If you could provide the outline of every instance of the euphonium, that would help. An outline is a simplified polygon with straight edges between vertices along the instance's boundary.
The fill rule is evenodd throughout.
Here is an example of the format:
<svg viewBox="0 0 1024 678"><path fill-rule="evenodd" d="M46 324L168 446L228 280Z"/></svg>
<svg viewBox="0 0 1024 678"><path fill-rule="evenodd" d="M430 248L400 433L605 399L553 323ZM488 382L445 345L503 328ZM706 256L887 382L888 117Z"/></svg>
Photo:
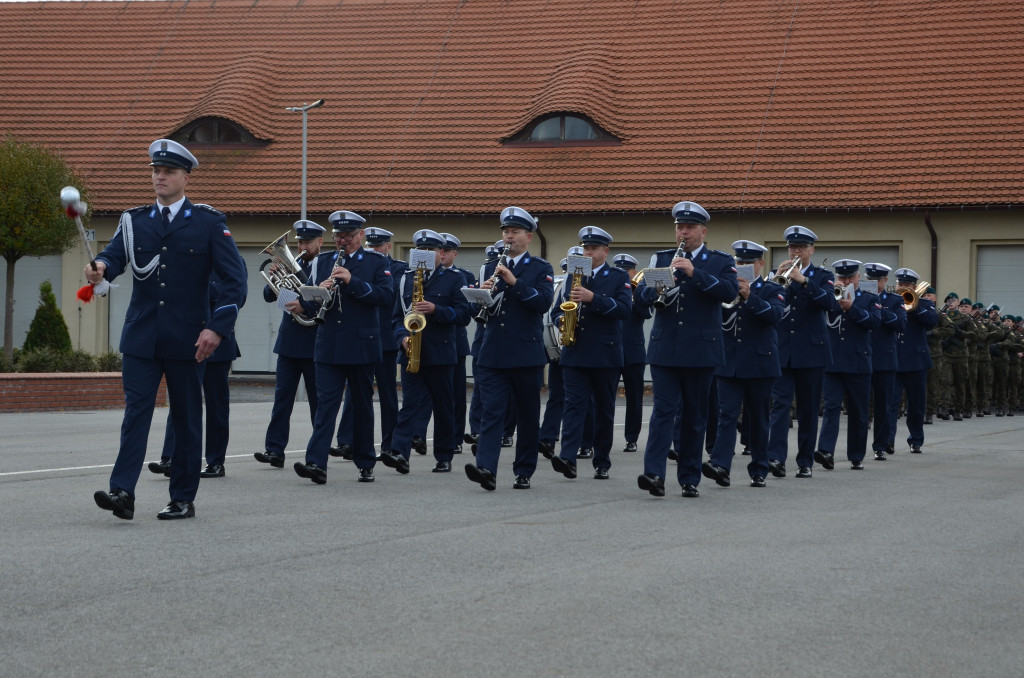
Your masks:
<svg viewBox="0 0 1024 678"><path fill-rule="evenodd" d="M260 266L259 272L273 291L275 296L279 295L281 289L289 289L297 293L304 283L305 276L302 272L301 266L291 253L287 242L289 233L286 232L260 252L273 256ZM309 319L300 313L291 313L292 318L302 326L311 326L315 325L315 320ZM263 270L270 264L277 264L277 270L268 273Z"/></svg>
<svg viewBox="0 0 1024 678"><path fill-rule="evenodd" d="M409 343L407 352L408 362L406 372L415 373L419 372L422 341L422 332L425 328L427 320L424 314L414 310L415 305L424 299L423 283L425 266L421 264L415 269L412 298L409 309L403 320L404 327L409 331Z"/></svg>
<svg viewBox="0 0 1024 678"><path fill-rule="evenodd" d="M563 313L559 320L561 335L560 340L561 346L572 346L576 340L575 334L578 320L579 308L579 303L572 301L566 301L559 305ZM578 266L572 276L572 285L571 289L576 289L582 286L582 271Z"/></svg>
<svg viewBox="0 0 1024 678"><path fill-rule="evenodd" d="M900 293L904 300L904 307L907 312L915 310L919 302L920 297L925 293L930 284L928 281L922 281L912 290L906 289L901 291Z"/></svg>

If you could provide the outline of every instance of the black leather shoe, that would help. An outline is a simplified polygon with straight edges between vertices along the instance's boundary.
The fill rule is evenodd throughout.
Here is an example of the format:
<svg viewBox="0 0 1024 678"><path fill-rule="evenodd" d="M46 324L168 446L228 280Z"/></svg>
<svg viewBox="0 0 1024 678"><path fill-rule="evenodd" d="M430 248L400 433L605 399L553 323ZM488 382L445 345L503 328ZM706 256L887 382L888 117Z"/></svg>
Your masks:
<svg viewBox="0 0 1024 678"><path fill-rule="evenodd" d="M479 484L484 489L488 491L494 491L496 487L494 475L487 469L481 468L473 464L466 464L465 468L465 472L467 476L471 481Z"/></svg>
<svg viewBox="0 0 1024 678"><path fill-rule="evenodd" d="M577 459L589 459L593 457L594 453L593 448L580 448L577 453Z"/></svg>
<svg viewBox="0 0 1024 678"><path fill-rule="evenodd" d="M750 486L756 488L761 488L766 487L766 482L764 477L756 476L751 478Z"/></svg>
<svg viewBox="0 0 1024 678"><path fill-rule="evenodd" d="M134 501L127 491L119 489L108 492L98 491L94 493L94 500L98 507L105 510L112 511L115 517L127 520L132 520L134 515Z"/></svg>
<svg viewBox="0 0 1024 678"><path fill-rule="evenodd" d="M698 490L696 486L688 484L684 484L682 487L682 497L690 498L694 498L699 496Z"/></svg>
<svg viewBox="0 0 1024 678"><path fill-rule="evenodd" d="M624 447L623 452L629 453L633 453L637 452L637 446L636 442L631 442L627 441Z"/></svg>
<svg viewBox="0 0 1024 678"><path fill-rule="evenodd" d="M285 459L283 455L275 454L268 451L263 452L258 452L254 454L254 458L259 462L269 464L275 468L283 468Z"/></svg>
<svg viewBox="0 0 1024 678"><path fill-rule="evenodd" d="M875 460L878 460L883 461L887 459L886 454L882 451L876 451L874 456Z"/></svg>
<svg viewBox="0 0 1024 678"><path fill-rule="evenodd" d="M748 447L744 447L741 454L744 456L751 456L751 449Z"/></svg>
<svg viewBox="0 0 1024 678"><path fill-rule="evenodd" d="M473 443L471 446L471 452L474 457L475 457L477 453L478 445L477 443Z"/></svg>
<svg viewBox="0 0 1024 678"><path fill-rule="evenodd" d="M326 484L326 471L314 463L296 462L293 467L296 473L301 477L306 478L317 484Z"/></svg>
<svg viewBox="0 0 1024 678"><path fill-rule="evenodd" d="M330 447L329 455L333 457L338 457L351 460L352 456L352 446L347 444L338 444L340 445Z"/></svg>
<svg viewBox="0 0 1024 678"><path fill-rule="evenodd" d="M674 449L670 449L668 453L667 458L670 460L676 461L678 460L678 456L675 450Z"/></svg>
<svg viewBox="0 0 1024 678"><path fill-rule="evenodd" d="M782 478L786 476L786 470L784 465L782 461L776 460L769 460L769 468L772 475L777 478Z"/></svg>
<svg viewBox="0 0 1024 678"><path fill-rule="evenodd" d="M516 477L513 485L513 489L530 489L530 478L524 475L520 475Z"/></svg>
<svg viewBox="0 0 1024 678"><path fill-rule="evenodd" d="M661 497L665 496L665 488L663 478L652 474L645 474L638 476L638 485L639 489L648 491L652 496Z"/></svg>
<svg viewBox="0 0 1024 678"><path fill-rule="evenodd" d="M703 476L714 481L720 486L725 487L729 487L731 483L730 478L730 473L723 467L714 464L709 461L702 463L701 471Z"/></svg>
<svg viewBox="0 0 1024 678"><path fill-rule="evenodd" d="M834 467L834 458L833 454L825 452L821 450L814 451L814 460L828 470L832 470Z"/></svg>
<svg viewBox="0 0 1024 678"><path fill-rule="evenodd" d="M474 444L478 443L479 438L478 434L466 433L463 437L464 443L469 444Z"/></svg>
<svg viewBox="0 0 1024 678"><path fill-rule="evenodd" d="M538 450L541 455L548 459L553 459L555 450L553 441L545 440L540 440L538 447Z"/></svg>
<svg viewBox="0 0 1024 678"><path fill-rule="evenodd" d="M434 473L449 473L451 470L451 462L443 461L438 461L432 471Z"/></svg>
<svg viewBox="0 0 1024 678"><path fill-rule="evenodd" d="M166 507L157 514L158 519L165 520L170 520L183 519L195 517L195 510L193 502L177 501L173 500L168 503Z"/></svg>
<svg viewBox="0 0 1024 678"><path fill-rule="evenodd" d="M401 474L408 474L410 470L409 461L405 459L403 455L391 450L382 450L380 457L380 461L386 466L394 469Z"/></svg>
<svg viewBox="0 0 1024 678"><path fill-rule="evenodd" d="M148 469L155 474L161 474L166 477L170 477L171 468L170 467L170 461L166 459L161 458L159 462L150 462L148 465Z"/></svg>
<svg viewBox="0 0 1024 678"><path fill-rule="evenodd" d="M605 480L609 478L609 474L607 469L599 468L595 470L594 475L594 479Z"/></svg>
<svg viewBox="0 0 1024 678"><path fill-rule="evenodd" d="M456 455L464 453L463 452L463 445L462 443L458 443L455 447L452 453Z"/></svg>
<svg viewBox="0 0 1024 678"><path fill-rule="evenodd" d="M514 440L512 436L503 436L501 444L502 448L508 448L513 446Z"/></svg>
<svg viewBox="0 0 1024 678"><path fill-rule="evenodd" d="M891 443L887 444L887 445L885 450L886 454L891 455L895 453L894 445Z"/></svg>
<svg viewBox="0 0 1024 678"><path fill-rule="evenodd" d="M558 456L553 456L551 459L552 466L554 470L569 479L573 479L577 478L577 471L575 466L570 462Z"/></svg>
<svg viewBox="0 0 1024 678"><path fill-rule="evenodd" d="M373 469L369 468L359 469L359 474L357 480L364 483L370 483L375 481L375 477L373 471Z"/></svg>
<svg viewBox="0 0 1024 678"><path fill-rule="evenodd" d="M917 454L921 454L923 451L920 445L911 445L911 453Z"/></svg>
<svg viewBox="0 0 1024 678"><path fill-rule="evenodd" d="M800 467L796 475L797 478L812 478L812 469L809 467Z"/></svg>
<svg viewBox="0 0 1024 678"><path fill-rule="evenodd" d="M851 462L851 469L854 470L864 470L864 466L862 462Z"/></svg>
<svg viewBox="0 0 1024 678"><path fill-rule="evenodd" d="M961 413L958 411L954 411L952 417L953 421L963 421L963 417Z"/></svg>
<svg viewBox="0 0 1024 678"><path fill-rule="evenodd" d="M427 443L426 439L420 436L415 436L412 438L411 445L415 452L421 455L425 455L427 452Z"/></svg>
<svg viewBox="0 0 1024 678"><path fill-rule="evenodd" d="M924 418L923 423L925 425L933 425L933 419L932 415L928 415Z"/></svg>
<svg viewBox="0 0 1024 678"><path fill-rule="evenodd" d="M202 478L214 478L225 477L225 469L223 465L219 464L208 464L203 469L200 474Z"/></svg>

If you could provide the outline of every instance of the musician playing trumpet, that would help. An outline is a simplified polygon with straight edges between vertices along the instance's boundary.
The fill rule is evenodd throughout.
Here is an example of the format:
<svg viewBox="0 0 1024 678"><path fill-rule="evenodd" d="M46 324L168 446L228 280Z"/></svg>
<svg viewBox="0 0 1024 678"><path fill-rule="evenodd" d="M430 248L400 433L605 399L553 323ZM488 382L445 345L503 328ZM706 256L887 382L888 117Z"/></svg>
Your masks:
<svg viewBox="0 0 1024 678"><path fill-rule="evenodd" d="M433 434L435 465L433 473L448 473L458 440L455 425L454 371L457 360L457 328L469 325L472 312L471 306L460 290L466 285L465 277L457 269L441 266L441 252L446 240L436 231L425 229L414 233L414 244L417 250L431 252L434 262L432 271L425 271L426 266L416 266L412 260L399 285L393 320L394 333L401 346L401 363L402 403L391 441L391 449L381 449L381 462L403 474L408 473L413 435L425 430L432 413L434 423ZM408 369L411 358L420 364L414 372ZM419 336L417 349L413 342L413 331ZM406 322L407 318L414 318L415 322Z"/></svg>
<svg viewBox="0 0 1024 678"><path fill-rule="evenodd" d="M817 450L814 454L814 459L826 469L833 469L842 405L845 396L848 412L846 454L853 470L864 470L863 461L866 453L868 429L868 406L871 388L872 362L872 333L881 326L881 309L877 295L858 289L861 261L843 258L832 265L843 291L838 301L839 311L830 311L828 315L832 361L824 375L823 391L825 404Z"/></svg>
<svg viewBox="0 0 1024 678"><path fill-rule="evenodd" d="M632 305L632 288L628 274L606 262L613 237L606 231L596 226L586 226L578 232L584 256L591 258L591 269L588 275L575 273L572 266L567 267L567 275L561 297L570 304L556 304L551 312L552 319L557 323L569 313L575 313L575 320L563 323L563 347L560 359L564 392L564 403L560 454L551 458L553 469L571 479L577 476L577 451L582 447L585 420L592 403L594 408L593 463L595 479L607 479L611 463L610 453L614 432L615 402L619 372L623 364L622 322L629 317ZM565 336L571 330L572 337Z"/></svg>
<svg viewBox="0 0 1024 678"><path fill-rule="evenodd" d="M494 491L506 411L510 401L514 401L518 416L518 432L513 470L516 476L513 488L528 489L537 463L539 438L540 396L544 366L547 360L543 339L543 314L548 310L553 294L553 271L550 263L529 253L528 248L538 224L526 210L512 206L502 211L500 218L504 244L509 248L506 263L487 264L483 289L492 289L496 300L489 309L489 319L483 327L483 337L477 360L476 384L481 390L483 414L475 464L467 464L465 470L468 478L488 491Z"/></svg>

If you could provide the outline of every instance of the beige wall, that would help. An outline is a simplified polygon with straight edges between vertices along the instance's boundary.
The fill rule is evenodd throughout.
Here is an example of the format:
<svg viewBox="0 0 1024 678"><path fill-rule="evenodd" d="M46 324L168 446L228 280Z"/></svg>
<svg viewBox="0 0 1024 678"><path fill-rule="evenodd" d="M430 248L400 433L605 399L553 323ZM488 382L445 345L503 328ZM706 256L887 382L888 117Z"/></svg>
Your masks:
<svg viewBox="0 0 1024 678"><path fill-rule="evenodd" d="M898 265L911 267L937 287L941 299L950 289L975 298L977 246L995 244L1024 244L1024 222L1019 211L1003 210L985 211L935 211L930 214L938 241L936 273L931 269L931 239L924 221L924 211L830 212L713 213L706 240L711 247L728 252L732 242L740 238L757 241L770 248L784 244L783 231L795 223L811 228L826 245L884 245L897 247L901 255ZM662 249L674 247L674 226L667 212L661 215L632 215L580 216L541 215L540 226L546 242L546 256L555 266L570 246L577 244L576 233L585 225L598 225L614 235L613 252L629 252L631 248ZM501 238L497 211L494 215L437 217L374 215L371 224L395 232L396 253L405 252L415 230L426 228L450 232L463 240L463 262L479 258L483 248ZM82 336L82 348L96 352L107 345L107 302L101 299L79 310L75 292L84 282L82 270L88 260L81 247L64 256L62 300L72 337ZM263 247L292 227L293 218L235 217L228 220L231 231L240 246ZM90 225L97 233L96 252L100 251L116 229L116 218L95 218ZM312 214L308 217L328 227L326 215ZM536 256L541 254L539 234L530 249ZM324 247L331 247L329 232Z"/></svg>

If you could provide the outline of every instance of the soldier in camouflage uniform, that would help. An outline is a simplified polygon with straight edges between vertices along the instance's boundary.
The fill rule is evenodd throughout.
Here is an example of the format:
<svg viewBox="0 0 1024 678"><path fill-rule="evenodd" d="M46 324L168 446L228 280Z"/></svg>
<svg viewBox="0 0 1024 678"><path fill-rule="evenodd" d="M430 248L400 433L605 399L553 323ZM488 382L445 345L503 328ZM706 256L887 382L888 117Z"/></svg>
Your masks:
<svg viewBox="0 0 1024 678"><path fill-rule="evenodd" d="M968 365L968 345L972 342L975 335L975 326L970 316L959 310L965 308L962 301L957 311L950 310L949 317L955 333L941 342L944 350L944 358L951 368L952 384L950 406L950 414L954 421L962 421L966 398L966 387L968 379L967 371Z"/></svg>
<svg viewBox="0 0 1024 678"><path fill-rule="evenodd" d="M949 393L950 385L947 376L949 368L945 363L941 341L954 334L953 326L947 314L947 309L943 308L938 315L938 323L936 327L926 332L928 343L933 365L928 374L927 398L925 424L933 424L933 415L948 420L949 416L946 412L949 407ZM934 288L929 287L924 297L937 305L937 299Z"/></svg>
<svg viewBox="0 0 1024 678"><path fill-rule="evenodd" d="M1007 416L1014 416L1020 402L1020 390L1021 386L1020 379L1021 352L1024 351L1024 339L1014 330L1015 316L1003 316L1002 321L1008 337L1004 342L1004 349L1007 353L1008 359L1007 386Z"/></svg>
<svg viewBox="0 0 1024 678"><path fill-rule="evenodd" d="M993 369L992 355L988 349L993 333L993 329L982 311L984 305L980 302L976 302L972 305L971 313L977 327L978 360L977 373L975 378L976 405L979 416L990 415L992 411L990 406L992 401Z"/></svg>
<svg viewBox="0 0 1024 678"><path fill-rule="evenodd" d="M999 320L999 307L993 307L994 316L990 316L986 319L989 331L987 335L988 350L992 358L993 378L992 387L994 416L1001 417L1006 414L1007 406L1007 381L1009 367L1008 348L1013 344L1008 332Z"/></svg>

